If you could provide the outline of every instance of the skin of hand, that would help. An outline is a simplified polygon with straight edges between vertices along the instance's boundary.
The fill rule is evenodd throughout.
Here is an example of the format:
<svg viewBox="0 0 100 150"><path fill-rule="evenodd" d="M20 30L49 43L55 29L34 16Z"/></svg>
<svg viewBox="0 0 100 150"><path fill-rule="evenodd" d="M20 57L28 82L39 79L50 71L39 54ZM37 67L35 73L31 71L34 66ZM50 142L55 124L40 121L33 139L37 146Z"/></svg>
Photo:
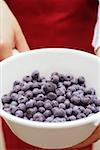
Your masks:
<svg viewBox="0 0 100 150"><path fill-rule="evenodd" d="M15 48L20 52L22 52L30 49L29 48L29 47L24 36L20 27L19 24L16 19L12 13L9 8L3 0L0 0L0 61L12 55L12 49Z"/></svg>
<svg viewBox="0 0 100 150"><path fill-rule="evenodd" d="M98 49L97 47L96 54L96 55L100 57L100 46Z"/></svg>

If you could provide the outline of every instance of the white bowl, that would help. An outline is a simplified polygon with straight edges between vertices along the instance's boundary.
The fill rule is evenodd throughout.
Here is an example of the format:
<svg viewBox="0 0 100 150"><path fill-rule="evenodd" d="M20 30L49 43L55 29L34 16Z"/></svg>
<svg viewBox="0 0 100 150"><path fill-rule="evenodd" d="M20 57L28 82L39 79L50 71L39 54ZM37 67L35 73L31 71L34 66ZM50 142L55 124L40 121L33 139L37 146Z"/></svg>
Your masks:
<svg viewBox="0 0 100 150"><path fill-rule="evenodd" d="M31 51L23 53L20 54L9 58L5 60L0 63L0 69L1 81L0 79L1 85L1 91L0 89L1 96L6 93L9 92L12 87L12 84L14 80L22 79L22 78L25 74L29 74L34 70L39 70L41 74L47 76L51 73L56 71L64 73L70 73L77 77L80 75L84 76L86 79L88 88L89 87L93 87L97 92L97 96L100 97L100 60L98 57L91 54L80 51L68 49L59 48L54 48L50 49L44 49ZM90 117L89 117L75 121L60 123L49 123L35 122L27 120L22 119L9 114L2 110L2 104L0 101L0 108L1 106L0 113L1 117L5 120L15 135L25 142L32 145L43 148L52 149L65 148L70 147L77 144L81 142L91 135L94 130L95 130L96 126L96 124L100 122L100 112Z"/></svg>

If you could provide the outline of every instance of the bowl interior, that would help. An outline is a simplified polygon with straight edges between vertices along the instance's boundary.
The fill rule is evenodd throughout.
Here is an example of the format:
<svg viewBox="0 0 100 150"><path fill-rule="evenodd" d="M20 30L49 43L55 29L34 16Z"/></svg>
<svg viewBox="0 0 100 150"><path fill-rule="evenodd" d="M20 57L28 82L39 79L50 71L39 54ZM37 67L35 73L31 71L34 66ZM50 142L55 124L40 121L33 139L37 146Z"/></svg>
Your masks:
<svg viewBox="0 0 100 150"><path fill-rule="evenodd" d="M80 51L68 49L57 49L53 48L51 49L46 49L36 50L28 52L23 53L13 57L9 58L5 60L1 63L1 72L0 76L1 80L1 85L0 90L1 96L6 93L8 93L12 87L12 85L15 80L21 80L23 76L31 74L33 70L39 70L41 75L48 77L52 72L58 72L66 74L71 74L77 77L81 75L85 77L86 79L86 83L87 87L92 87L96 90L98 98L99 96L100 98L100 84L99 86L100 78L100 69L99 67L100 63L99 59L95 56L91 54L90 54ZM2 107L2 104L0 100L0 107Z"/></svg>

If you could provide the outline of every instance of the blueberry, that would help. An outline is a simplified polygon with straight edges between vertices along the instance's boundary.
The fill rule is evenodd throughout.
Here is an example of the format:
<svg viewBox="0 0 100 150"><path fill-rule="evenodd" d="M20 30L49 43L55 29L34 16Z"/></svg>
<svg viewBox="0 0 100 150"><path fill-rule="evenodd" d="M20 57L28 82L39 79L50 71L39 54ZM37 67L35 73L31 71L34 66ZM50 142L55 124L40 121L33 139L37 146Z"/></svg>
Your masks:
<svg viewBox="0 0 100 150"><path fill-rule="evenodd" d="M82 106L80 106L78 107L81 112L82 112L86 109Z"/></svg>
<svg viewBox="0 0 100 150"><path fill-rule="evenodd" d="M15 113L15 116L22 118L23 118L23 111L19 110L18 109Z"/></svg>
<svg viewBox="0 0 100 150"><path fill-rule="evenodd" d="M89 99L89 102L87 103L92 104L93 103L95 98L98 98L94 95L91 95L88 94L84 96Z"/></svg>
<svg viewBox="0 0 100 150"><path fill-rule="evenodd" d="M53 119L53 122L65 122L67 120L65 118L61 118L57 117Z"/></svg>
<svg viewBox="0 0 100 150"><path fill-rule="evenodd" d="M38 80L39 76L39 71L35 70L32 74L33 75L31 75L33 80Z"/></svg>
<svg viewBox="0 0 100 150"><path fill-rule="evenodd" d="M52 106L54 107L58 107L59 105L58 101L54 100L52 102Z"/></svg>
<svg viewBox="0 0 100 150"><path fill-rule="evenodd" d="M47 101L44 105L44 108L47 109L51 110L52 108L52 107L51 103L47 103Z"/></svg>
<svg viewBox="0 0 100 150"><path fill-rule="evenodd" d="M63 82L65 80L65 76L63 74L59 74L59 81Z"/></svg>
<svg viewBox="0 0 100 150"><path fill-rule="evenodd" d="M71 116L72 114L72 108L69 108L64 111L66 111L66 115Z"/></svg>
<svg viewBox="0 0 100 150"><path fill-rule="evenodd" d="M56 107L53 107L52 110L52 112L56 111L60 108Z"/></svg>
<svg viewBox="0 0 100 150"><path fill-rule="evenodd" d="M28 100L29 99L24 96L19 96L18 101L18 103L26 103Z"/></svg>
<svg viewBox="0 0 100 150"><path fill-rule="evenodd" d="M71 85L76 89L76 91L80 90L83 91L83 87L78 84L73 84L75 85ZM80 87L81 87L81 88L80 89Z"/></svg>
<svg viewBox="0 0 100 150"><path fill-rule="evenodd" d="M97 106L97 111L100 112L100 106Z"/></svg>
<svg viewBox="0 0 100 150"><path fill-rule="evenodd" d="M44 106L44 102L40 100L38 101L37 102L37 107L40 107Z"/></svg>
<svg viewBox="0 0 100 150"><path fill-rule="evenodd" d="M76 105L73 104L71 102L69 107L72 108Z"/></svg>
<svg viewBox="0 0 100 150"><path fill-rule="evenodd" d="M57 86L58 86L58 88L64 87L64 86L63 82L59 82Z"/></svg>
<svg viewBox="0 0 100 150"><path fill-rule="evenodd" d="M49 122L53 122L54 116L52 115L53 116L47 117L48 118L44 121Z"/></svg>
<svg viewBox="0 0 100 150"><path fill-rule="evenodd" d="M46 78L42 76L40 78L39 76L38 82L45 82L46 80Z"/></svg>
<svg viewBox="0 0 100 150"><path fill-rule="evenodd" d="M13 93L10 95L11 99L12 100L17 101L18 99L18 94L17 93Z"/></svg>
<svg viewBox="0 0 100 150"><path fill-rule="evenodd" d="M87 116L93 112L88 108L86 108L83 113Z"/></svg>
<svg viewBox="0 0 100 150"><path fill-rule="evenodd" d="M47 95L47 98L51 100L53 100L57 98L57 95L55 93L51 92L50 91Z"/></svg>
<svg viewBox="0 0 100 150"><path fill-rule="evenodd" d="M17 107L15 106L10 106L10 110L11 114L15 114L16 110L17 112Z"/></svg>
<svg viewBox="0 0 100 150"><path fill-rule="evenodd" d="M54 72L50 75L52 76L56 75L59 76L59 73L58 72Z"/></svg>
<svg viewBox="0 0 100 150"><path fill-rule="evenodd" d="M83 76L79 76L78 78L78 82L80 85L85 83L85 78Z"/></svg>
<svg viewBox="0 0 100 150"><path fill-rule="evenodd" d="M52 114L50 110L46 110L43 114L46 118L51 116Z"/></svg>
<svg viewBox="0 0 100 150"><path fill-rule="evenodd" d="M71 81L73 78L73 76L71 75L65 75L65 80L67 81Z"/></svg>
<svg viewBox="0 0 100 150"><path fill-rule="evenodd" d="M90 101L90 98L86 97L83 97L81 100L81 104L84 105L88 105Z"/></svg>
<svg viewBox="0 0 100 150"><path fill-rule="evenodd" d="M83 93L85 91L85 87L84 87L80 85L76 85L78 86L78 90L83 90Z"/></svg>
<svg viewBox="0 0 100 150"><path fill-rule="evenodd" d="M66 107L67 106L63 103L60 103L59 106L59 108L65 109Z"/></svg>
<svg viewBox="0 0 100 150"><path fill-rule="evenodd" d="M9 104L12 106L17 106L19 104L15 101L13 101Z"/></svg>
<svg viewBox="0 0 100 150"><path fill-rule="evenodd" d="M38 121L43 122L45 119L44 115L38 112L37 113L33 115L33 119L34 121Z"/></svg>
<svg viewBox="0 0 100 150"><path fill-rule="evenodd" d="M13 87L17 85L20 85L20 81L16 80L15 82L14 80Z"/></svg>
<svg viewBox="0 0 100 150"><path fill-rule="evenodd" d="M67 90L70 90L72 92L76 91L76 88L72 85L73 86L69 86Z"/></svg>
<svg viewBox="0 0 100 150"><path fill-rule="evenodd" d="M33 103L33 106L37 106L37 102L35 98L32 99Z"/></svg>
<svg viewBox="0 0 100 150"><path fill-rule="evenodd" d="M94 89L92 88L87 89L87 87L84 92L86 94L95 95L96 93Z"/></svg>
<svg viewBox="0 0 100 150"><path fill-rule="evenodd" d="M5 107L4 109L3 107L4 111L5 111L10 114L11 114L10 108L9 107Z"/></svg>
<svg viewBox="0 0 100 150"><path fill-rule="evenodd" d="M28 118L32 118L33 116L37 111L37 107L33 107L35 108L28 108L26 112L26 117Z"/></svg>
<svg viewBox="0 0 100 150"><path fill-rule="evenodd" d="M33 121L33 118L30 118L30 121Z"/></svg>
<svg viewBox="0 0 100 150"><path fill-rule="evenodd" d="M56 85L59 81L59 76L58 75L55 75L51 76L51 81L55 83Z"/></svg>
<svg viewBox="0 0 100 150"><path fill-rule="evenodd" d="M57 100L56 98L57 102L62 103L64 103L65 99L65 97L63 96L59 96L58 98L57 96Z"/></svg>
<svg viewBox="0 0 100 150"><path fill-rule="evenodd" d="M81 113L81 112L78 107L79 106L74 106L72 112L75 116Z"/></svg>
<svg viewBox="0 0 100 150"><path fill-rule="evenodd" d="M26 107L28 108L32 108L34 105L34 101L35 100L31 99L30 100L26 102Z"/></svg>
<svg viewBox="0 0 100 150"><path fill-rule="evenodd" d="M38 110L37 107L35 107L33 108L32 109L34 115ZM31 109L31 108L30 107L30 109Z"/></svg>
<svg viewBox="0 0 100 150"><path fill-rule="evenodd" d="M60 118L61 122L65 122L66 120L66 118Z"/></svg>
<svg viewBox="0 0 100 150"><path fill-rule="evenodd" d="M39 109L38 109L40 113L44 113L45 112L45 108L43 107L39 107Z"/></svg>
<svg viewBox="0 0 100 150"><path fill-rule="evenodd" d="M38 94L36 98L36 100L38 100L43 101L45 97L43 94Z"/></svg>
<svg viewBox="0 0 100 150"><path fill-rule="evenodd" d="M36 96L41 93L41 90L37 88L34 88L33 91L33 95Z"/></svg>
<svg viewBox="0 0 100 150"><path fill-rule="evenodd" d="M29 87L29 89L31 89L32 91L33 87L33 82L29 82L27 83Z"/></svg>
<svg viewBox="0 0 100 150"><path fill-rule="evenodd" d="M72 93L69 89L66 93L66 98L71 99L72 95Z"/></svg>
<svg viewBox="0 0 100 150"><path fill-rule="evenodd" d="M78 90L72 93L74 94L71 95L79 96L83 96L84 94L84 92L82 90Z"/></svg>
<svg viewBox="0 0 100 150"><path fill-rule="evenodd" d="M65 90L62 88L57 88L56 91L57 96L63 96L65 94Z"/></svg>
<svg viewBox="0 0 100 150"><path fill-rule="evenodd" d="M8 108L10 105L11 104L5 103L3 104L3 108Z"/></svg>
<svg viewBox="0 0 100 150"><path fill-rule="evenodd" d="M80 97L78 96L72 96L71 101L73 104L78 105L80 104Z"/></svg>
<svg viewBox="0 0 100 150"><path fill-rule="evenodd" d="M92 113L97 113L98 112L98 108L96 106L94 111L92 111L92 110L91 108Z"/></svg>
<svg viewBox="0 0 100 150"><path fill-rule="evenodd" d="M51 105L52 101L48 99L47 99L45 99L45 103L50 103Z"/></svg>
<svg viewBox="0 0 100 150"><path fill-rule="evenodd" d="M25 116L24 115L23 119L27 120L29 119Z"/></svg>
<svg viewBox="0 0 100 150"><path fill-rule="evenodd" d="M77 85L78 84L78 80L75 78L74 77L71 81L72 86L73 84Z"/></svg>
<svg viewBox="0 0 100 150"><path fill-rule="evenodd" d="M34 82L33 83L33 88L40 88L40 84L36 81Z"/></svg>
<svg viewBox="0 0 100 150"><path fill-rule="evenodd" d="M26 110L26 105L24 103L20 103L18 106L18 109L22 110L24 113Z"/></svg>
<svg viewBox="0 0 100 150"><path fill-rule="evenodd" d="M70 106L70 102L67 98L64 103L66 108L69 108Z"/></svg>
<svg viewBox="0 0 100 150"><path fill-rule="evenodd" d="M14 85L13 91L17 93L18 92L21 90L21 86L20 85L16 85L15 87Z"/></svg>
<svg viewBox="0 0 100 150"><path fill-rule="evenodd" d="M11 101L10 96L5 94L5 96L4 94L2 98L1 98L3 105L5 103L9 103Z"/></svg>
<svg viewBox="0 0 100 150"><path fill-rule="evenodd" d="M66 114L65 110L61 108L55 108L57 109L53 110L53 113L55 117L64 117Z"/></svg>
<svg viewBox="0 0 100 150"><path fill-rule="evenodd" d="M87 108L89 109L93 112L97 111L96 110L96 108L94 106L90 105L88 105Z"/></svg>
<svg viewBox="0 0 100 150"><path fill-rule="evenodd" d="M25 93L25 92L21 90L21 91L18 92L18 96L21 95L19 96L23 95L24 97Z"/></svg>
<svg viewBox="0 0 100 150"><path fill-rule="evenodd" d="M42 86L44 87L42 87L45 93L52 92L56 91L55 90L55 84L51 82L47 82L49 83L44 83L46 84Z"/></svg>
<svg viewBox="0 0 100 150"><path fill-rule="evenodd" d="M64 81L64 83L63 83L66 88L68 88L71 84L71 82L69 81Z"/></svg>
<svg viewBox="0 0 100 150"><path fill-rule="evenodd" d="M33 92L31 90L28 90L25 92L25 96L29 99L33 98Z"/></svg>
<svg viewBox="0 0 100 150"><path fill-rule="evenodd" d="M94 102L96 106L100 106L100 99L94 99Z"/></svg>
<svg viewBox="0 0 100 150"><path fill-rule="evenodd" d="M87 116L83 113L81 113L77 115L77 119L81 119L86 117Z"/></svg>
<svg viewBox="0 0 100 150"><path fill-rule="evenodd" d="M69 120L72 121L76 120L76 117L73 115L69 117Z"/></svg>
<svg viewBox="0 0 100 150"><path fill-rule="evenodd" d="M24 83L21 87L22 92L23 91L26 91L30 89L30 87L28 83Z"/></svg>
<svg viewBox="0 0 100 150"><path fill-rule="evenodd" d="M32 81L32 77L28 75L26 75L23 79L23 81L27 82L31 82Z"/></svg>

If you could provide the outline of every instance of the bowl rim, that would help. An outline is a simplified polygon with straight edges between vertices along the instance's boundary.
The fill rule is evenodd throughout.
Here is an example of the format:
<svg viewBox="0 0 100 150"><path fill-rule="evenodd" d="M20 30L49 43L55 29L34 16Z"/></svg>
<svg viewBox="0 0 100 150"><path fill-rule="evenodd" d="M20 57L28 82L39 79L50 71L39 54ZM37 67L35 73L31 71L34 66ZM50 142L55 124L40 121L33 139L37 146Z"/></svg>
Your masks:
<svg viewBox="0 0 100 150"><path fill-rule="evenodd" d="M68 128L82 125L90 123L94 123L94 124L99 121L100 123L100 112L97 113L85 118L73 121L52 123L46 122L41 122L26 120L25 119L14 116L6 112L2 109L0 109L0 116L3 117L3 118L8 120L19 124L28 126L32 127L43 128ZM24 52L17 55L15 55L12 57L10 57L6 59L1 62L0 63L1 67L10 61L12 61L25 56L27 55L38 54L51 52L49 53L68 53L75 54L75 53L84 57L88 57L92 59L96 59L100 64L100 58L99 58L95 55L79 50L67 48L42 48L40 49L36 49L29 51Z"/></svg>
<svg viewBox="0 0 100 150"><path fill-rule="evenodd" d="M93 123L96 127L100 122L100 112L97 113L92 115L93 116L91 116L77 120L72 121L60 122L40 122L36 121L26 120L22 118L20 118L6 112L2 109L0 109L0 116L9 121L22 125L31 127L42 128L51 128L49 129L57 128L55 129L60 128L68 128L77 127L83 125L87 125L85 124Z"/></svg>
<svg viewBox="0 0 100 150"><path fill-rule="evenodd" d="M3 64L10 62L8 61L12 61L21 57L23 57L27 55L38 54L45 53L49 53L47 52L52 53L59 53L57 52L62 53L66 53L67 55L67 53L71 54L69 53L74 54L81 55L81 57L89 57L90 58L91 56L91 59L95 59L99 62L100 62L100 58L97 56L93 54L86 52L82 50L73 49L69 48L42 48L38 49L30 50L22 52L19 53L18 51L18 54L13 56L12 54L12 56L7 58L0 62L1 67L3 65L5 65Z"/></svg>

